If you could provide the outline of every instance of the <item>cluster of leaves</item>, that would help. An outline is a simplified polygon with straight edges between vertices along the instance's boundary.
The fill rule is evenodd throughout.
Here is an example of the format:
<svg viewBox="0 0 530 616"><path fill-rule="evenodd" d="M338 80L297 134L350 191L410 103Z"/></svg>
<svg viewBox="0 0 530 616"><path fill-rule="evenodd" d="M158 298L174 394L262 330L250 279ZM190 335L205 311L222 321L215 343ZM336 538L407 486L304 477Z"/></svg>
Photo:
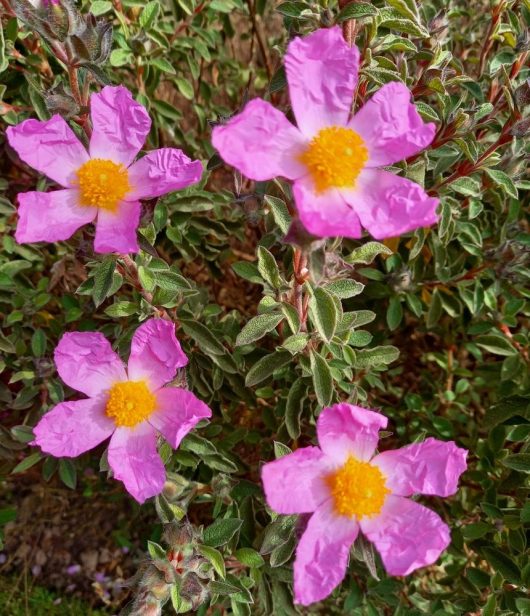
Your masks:
<svg viewBox="0 0 530 616"><path fill-rule="evenodd" d="M171 480L155 505L166 542L149 544L150 565L139 573L138 591L128 613L157 614L164 604L178 613L197 608L202 613L293 615L291 562L301 521L266 510L259 481L260 464L313 441L315 416L330 402L347 399L382 411L391 418L383 447L393 448L429 436L454 440L469 450L469 467L456 498L431 504L452 528L452 545L436 566L399 580L387 577L369 546L357 541L346 581L330 600L303 612L309 614L496 614L529 614L530 563L527 550L530 399L528 318L530 314L527 160L530 92L528 67L530 4L527 0L454 0L448 9L444 0L376 0L370 2L227 0L98 0L79 2L85 25L61 38L21 16L18 1L3 0L0 52L0 228L4 248L0 257L0 415L0 471L7 479L40 464L44 482L61 481L72 489L85 480L76 476L94 455L76 461L48 459L28 448L34 423L51 406L68 396L55 372L51 354L63 331L97 329L114 341L124 356L139 320L163 311L174 320L189 363L186 383L215 410L212 424L185 439L178 451L160 445ZM422 116L439 127L431 149L393 168L442 198L440 225L386 242L316 241L302 232L293 217L289 186L281 182L252 184L220 166L210 143L210 126L234 113L252 95L262 95L287 111L288 99L281 59L288 38L335 22L354 33L362 58L357 106L389 80L407 82ZM154 122L149 147L175 144L210 164L201 185L145 205L140 234L143 251L134 259L93 256L85 229L71 241L53 246L19 246L14 240L16 192L47 185L19 162L5 142L5 128L31 116L43 119L58 111L82 127L86 93L108 81L124 83L149 110ZM101 36L92 46L76 42L90 27ZM0 522L7 523L17 514L12 506L0 511ZM112 44L100 45L111 24ZM153 519L153 540L163 532Z"/></svg>

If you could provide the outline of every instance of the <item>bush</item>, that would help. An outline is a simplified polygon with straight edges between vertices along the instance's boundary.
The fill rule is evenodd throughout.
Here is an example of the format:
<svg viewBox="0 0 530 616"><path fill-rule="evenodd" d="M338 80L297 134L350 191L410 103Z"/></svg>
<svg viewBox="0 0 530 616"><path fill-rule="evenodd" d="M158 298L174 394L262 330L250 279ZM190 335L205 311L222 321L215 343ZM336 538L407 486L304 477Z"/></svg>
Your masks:
<svg viewBox="0 0 530 616"><path fill-rule="evenodd" d="M55 404L78 398L57 374L53 354L64 332L101 332L125 360L137 325L153 317L173 322L188 363L171 383L190 390L214 412L174 448L161 440L157 446L167 473L163 491L143 507L151 512L147 561L139 567L126 614L183 612L245 614L528 614L530 571L527 548L530 394L528 320L529 315L528 146L530 83L528 65L530 4L514 0L445 3L441 0L307 1L273 3L260 0L130 0L32 3L22 0L2 0L0 115L0 225L3 247L0 257L0 394L3 404L0 452L6 494L23 473L40 468L43 482L60 482L93 498L112 498L103 475L99 484L82 474L89 458L109 472L108 452L102 445L83 458L52 457L31 445L36 424ZM212 126L220 136L250 98L263 97L293 118L282 60L289 40L337 25L362 54L355 111L387 83L404 82L410 90L422 122L436 125L431 145L385 168L420 185L426 200L439 199L438 223L411 224L397 237L321 238L315 225L300 222L289 181L279 178L253 182L223 161L212 145ZM381 411L390 420L380 442L383 451L434 438L468 449L467 469L454 496L421 500L450 526L451 544L436 563L405 576L388 576L373 545L360 536L352 547L347 577L325 601L306 608L292 603L293 555L308 516L278 515L265 501L260 476L262 464L316 443L315 423L323 408L342 401ZM57 185L22 162L6 139L6 130L31 117L44 121L59 113L85 144L90 136L89 97L109 84L125 86L153 119L144 150L175 146L206 165L200 182L144 201L138 232L139 253L93 251L93 226L85 226L65 242L17 244L17 194L57 189ZM0 520L8 525L17 514L16 505L0 511ZM264 142L254 142L248 157L260 155ZM41 228L55 224L42 209ZM232 147L236 139L232 132L222 147Z"/></svg>

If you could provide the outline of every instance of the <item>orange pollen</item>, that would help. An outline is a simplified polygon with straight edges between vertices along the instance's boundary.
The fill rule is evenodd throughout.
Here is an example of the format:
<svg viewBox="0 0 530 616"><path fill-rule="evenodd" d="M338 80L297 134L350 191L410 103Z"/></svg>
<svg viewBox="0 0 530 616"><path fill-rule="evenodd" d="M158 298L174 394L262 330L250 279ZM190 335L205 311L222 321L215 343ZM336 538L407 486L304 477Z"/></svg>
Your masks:
<svg viewBox="0 0 530 616"><path fill-rule="evenodd" d="M114 420L115 424L118 426L132 427L145 420L150 416L155 409L156 403L156 399L149 389L144 381L127 381L114 384L109 391L109 396L105 411L107 416Z"/></svg>
<svg viewBox="0 0 530 616"><path fill-rule="evenodd" d="M111 160L101 159L91 159L80 167L77 171L77 183L80 191L81 205L98 207L115 212L120 202L132 188L129 182L128 172L124 165L115 163Z"/></svg>
<svg viewBox="0 0 530 616"><path fill-rule="evenodd" d="M333 187L353 187L358 176L364 167L368 159L368 151L364 142L360 135L351 129L336 126L332 126L323 129L313 138L305 152L300 156L299 160L306 165L314 182L317 193L321 193Z"/></svg>
<svg viewBox="0 0 530 616"><path fill-rule="evenodd" d="M353 457L349 457L343 466L326 477L325 481L331 492L334 503L334 508L337 514L353 518L371 517L380 513L387 496L391 491L386 487L385 477L377 467L366 462L361 461Z"/></svg>

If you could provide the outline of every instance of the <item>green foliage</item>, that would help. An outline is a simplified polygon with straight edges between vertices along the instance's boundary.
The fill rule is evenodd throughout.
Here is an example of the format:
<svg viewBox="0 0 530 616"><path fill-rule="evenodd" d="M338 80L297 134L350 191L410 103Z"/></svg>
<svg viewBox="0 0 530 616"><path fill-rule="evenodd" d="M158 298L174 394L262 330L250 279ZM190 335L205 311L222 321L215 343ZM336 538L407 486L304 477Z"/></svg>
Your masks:
<svg viewBox="0 0 530 616"><path fill-rule="evenodd" d="M0 44L0 228L0 398L5 409L0 430L0 474L11 477L42 470L43 480L82 490L84 459L53 462L30 447L32 427L49 408L72 395L56 374L52 353L63 331L98 330L106 334L125 358L133 330L148 316L164 314L176 322L179 338L190 360L186 372L187 386L214 409L213 422L187 437L177 451L160 446L170 477L163 494L156 499L151 522L180 529L163 544L149 543L148 588L157 589L162 575L166 610L239 614L393 614L398 615L527 614L530 565L527 546L530 409L528 176L528 35L530 8L528 1L375 0L370 2L230 0L105 1L80 2L85 19L90 12L105 23L89 49L77 43L76 72L83 95L107 82L122 83L149 111L154 123L146 147L178 146L208 165L202 184L144 204L140 235L142 252L133 259L93 254L90 227L55 245L19 245L14 241L16 193L50 187L49 182L24 166L6 144L5 129L29 117L44 119L61 112L80 134L85 107L54 46L50 23L25 20L3 10ZM264 96L284 111L289 104L281 58L290 34L303 34L334 23L352 26L363 56L356 107L390 80L408 84L422 118L437 124L436 137L430 149L391 168L441 198L439 225L381 243L366 239L317 241L296 231L289 187L282 181L252 184L221 165L210 143L211 125L233 115L250 96ZM361 542L352 550L350 576L326 603L301 611L292 603L292 559L299 531L296 516L277 516L266 508L259 479L260 464L314 441L316 416L324 406L341 399L380 409L390 418L382 448L395 448L428 436L454 440L469 451L469 467L457 496L427 501L451 527L452 544L436 565L404 578L387 577L374 553ZM189 568L177 575L167 552L181 545ZM1 526L13 519L15 508L0 510ZM104 53L109 23L112 27L112 48ZM188 530L186 519L193 521L193 536L181 538Z"/></svg>

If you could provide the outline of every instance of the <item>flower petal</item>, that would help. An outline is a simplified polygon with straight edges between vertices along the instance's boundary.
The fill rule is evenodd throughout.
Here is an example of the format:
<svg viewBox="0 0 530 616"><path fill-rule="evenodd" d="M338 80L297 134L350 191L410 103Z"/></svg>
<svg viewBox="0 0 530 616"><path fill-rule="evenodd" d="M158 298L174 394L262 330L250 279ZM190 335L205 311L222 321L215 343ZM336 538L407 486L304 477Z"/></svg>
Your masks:
<svg viewBox="0 0 530 616"><path fill-rule="evenodd" d="M43 416L34 429L35 439L34 444L40 447L42 451L57 457L75 457L97 446L111 435L115 428L114 422L105 415L105 397L99 397L65 402L58 404Z"/></svg>
<svg viewBox="0 0 530 616"><path fill-rule="evenodd" d="M152 318L141 324L137 329L132 339L131 346L131 351L128 364L128 374L130 380L148 380L152 390L156 390L173 379L177 369L186 365L188 360L175 336L175 327L173 323L165 320Z"/></svg>
<svg viewBox="0 0 530 616"><path fill-rule="evenodd" d="M317 422L317 435L320 446L324 453L338 463L342 463L349 455L364 461L370 460L377 446L379 438L379 430L387 427L387 418L380 413L346 403L340 403L324 409L319 416Z"/></svg>
<svg viewBox="0 0 530 616"><path fill-rule="evenodd" d="M373 458L372 463L380 468L387 478L386 485L393 493L403 496L418 494L436 495L445 497L457 493L459 476L467 469L466 459L467 451L456 446L454 442L445 442L432 438L427 438L424 442L412 444L396 450L386 451Z"/></svg>
<svg viewBox="0 0 530 616"><path fill-rule="evenodd" d="M329 467L324 453L317 447L304 447L274 461L266 463L262 468L261 475L267 502L270 508L280 514L309 513L315 511L330 495L329 490L325 484L324 477Z"/></svg>
<svg viewBox="0 0 530 616"><path fill-rule="evenodd" d="M105 159L128 166L131 164L142 147L150 130L151 120L145 108L133 99L131 92L122 86L106 86L98 93L92 94L90 101L91 117L93 128L89 149L91 158Z"/></svg>
<svg viewBox="0 0 530 616"><path fill-rule="evenodd" d="M349 191L342 188L341 192L345 199L359 216L361 223L375 239L382 239L397 236L410 231L435 224L439 220L436 211L439 200L428 196L424 189L417 184L407 179L386 171L373 169L366 169L359 175L357 187Z"/></svg>
<svg viewBox="0 0 530 616"><path fill-rule="evenodd" d="M321 194L315 192L312 181L307 177L295 181L293 188L293 194L301 222L308 231L318 237L333 237L337 236L353 238L360 238L362 234L360 222L356 213L346 202L339 190L335 189L330 189Z"/></svg>
<svg viewBox="0 0 530 616"><path fill-rule="evenodd" d="M132 428L117 427L111 439L108 451L108 461L115 478L123 482L128 492L140 503L151 497L161 493L164 485L166 474L164 465L158 453L156 443L156 431L146 421Z"/></svg>
<svg viewBox="0 0 530 616"><path fill-rule="evenodd" d="M380 515L375 518L363 518L360 522L361 529L368 539L373 542L383 561L387 573L391 575L406 575L421 567L433 564L450 543L450 532L448 527L435 512L411 500L398 496L389 495L387 498Z"/></svg>
<svg viewBox="0 0 530 616"><path fill-rule="evenodd" d="M350 548L358 535L359 527L356 521L343 516L337 516L333 511L331 502L327 501L319 507L310 519L306 529L298 544L294 566L294 588L295 602L304 605L308 605L326 598L343 580L347 569Z"/></svg>
<svg viewBox="0 0 530 616"><path fill-rule="evenodd" d="M352 105L354 92L357 83L359 63L359 51L356 46L349 47L342 35L341 28L337 26L328 29L322 28L303 38L297 37L289 44L285 59L286 72L292 106L297 123L303 134L311 138L322 128L333 125L345 126L348 121Z"/></svg>
<svg viewBox="0 0 530 616"><path fill-rule="evenodd" d="M55 114L49 121L43 121L29 119L13 127L8 127L6 132L9 143L25 163L64 187L71 187L75 178L75 173L89 158L87 151L63 118Z"/></svg>
<svg viewBox="0 0 530 616"><path fill-rule="evenodd" d="M63 335L56 348L54 357L56 366L61 379L70 387L91 397L96 396L111 387L113 383L127 380L125 368L121 360L113 350L107 339L100 332L71 332Z"/></svg>
<svg viewBox="0 0 530 616"><path fill-rule="evenodd" d="M182 440L196 425L200 420L210 418L212 414L211 409L191 392L184 389L172 387L167 387L156 391L157 409L149 418L149 423L159 431L173 448L177 448Z"/></svg>
<svg viewBox="0 0 530 616"><path fill-rule="evenodd" d="M364 140L369 151L369 158L368 167L386 166L402 160L420 152L431 144L436 132L436 126L432 123L425 124L411 101L411 92L405 85L399 82L393 82L384 85L355 115L349 123L349 127L356 131Z"/></svg>
<svg viewBox="0 0 530 616"><path fill-rule="evenodd" d="M116 212L100 209L97 217L94 247L95 251L101 253L107 253L116 252L124 254L139 252L139 247L137 239L137 229L139 225L141 209L141 205L139 201L124 201L119 204Z"/></svg>
<svg viewBox="0 0 530 616"><path fill-rule="evenodd" d="M151 152L134 163L129 167L129 182L133 189L127 196L127 200L149 199L182 189L201 180L203 169L202 163L197 160L192 160L179 149L171 148L163 148Z"/></svg>
<svg viewBox="0 0 530 616"><path fill-rule="evenodd" d="M269 180L279 175L289 179L294 179L307 173L306 167L298 159L308 144L297 128L288 121L284 114L262 99L254 99L247 104L241 113L232 118L227 124L215 127L212 134L212 142L225 162L234 167L247 177L258 181Z"/></svg>
<svg viewBox="0 0 530 616"><path fill-rule="evenodd" d="M79 206L78 191L74 189L65 189L46 193L34 191L18 194L19 205L18 212L19 219L15 236L18 243L39 242L39 241L54 242L68 239L81 227L93 221L97 214L97 208Z"/></svg>

